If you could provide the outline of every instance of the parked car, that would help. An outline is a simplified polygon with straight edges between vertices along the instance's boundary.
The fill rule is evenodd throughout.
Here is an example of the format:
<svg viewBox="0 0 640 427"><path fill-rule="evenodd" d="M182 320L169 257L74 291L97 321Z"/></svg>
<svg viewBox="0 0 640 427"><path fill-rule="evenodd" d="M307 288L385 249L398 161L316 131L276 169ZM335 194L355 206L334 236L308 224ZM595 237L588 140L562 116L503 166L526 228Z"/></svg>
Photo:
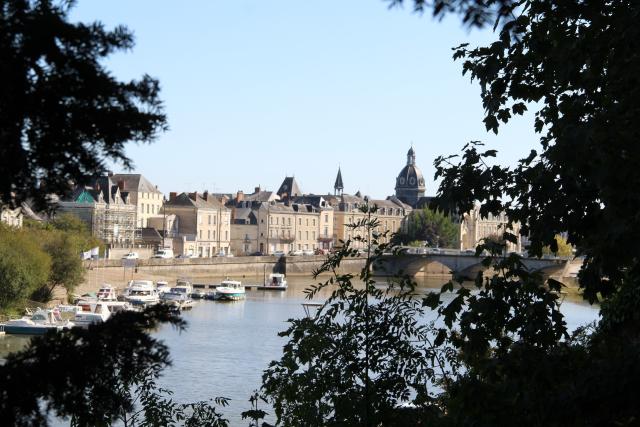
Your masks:
<svg viewBox="0 0 640 427"><path fill-rule="evenodd" d="M284 251L276 251L272 254L274 255L272 256L281 257L285 255Z"/></svg>
<svg viewBox="0 0 640 427"><path fill-rule="evenodd" d="M304 254L302 250L293 250L289 252L290 257L291 256L302 256Z"/></svg>
<svg viewBox="0 0 640 427"><path fill-rule="evenodd" d="M187 259L196 258L196 256L192 254L179 254L179 255L175 257L178 259Z"/></svg>
<svg viewBox="0 0 640 427"><path fill-rule="evenodd" d="M174 254L172 249L159 249L152 257L152 258L163 259L170 259L174 258Z"/></svg>
<svg viewBox="0 0 640 427"><path fill-rule="evenodd" d="M254 252L248 255L251 256L262 256L266 255L264 253L260 251L255 251L257 252Z"/></svg>
<svg viewBox="0 0 640 427"><path fill-rule="evenodd" d="M139 259L139 254L136 252L130 252L126 254L121 258L124 259L132 260L135 259Z"/></svg>
<svg viewBox="0 0 640 427"><path fill-rule="evenodd" d="M313 249L307 249L302 251L302 255L307 256L313 256L315 254Z"/></svg>

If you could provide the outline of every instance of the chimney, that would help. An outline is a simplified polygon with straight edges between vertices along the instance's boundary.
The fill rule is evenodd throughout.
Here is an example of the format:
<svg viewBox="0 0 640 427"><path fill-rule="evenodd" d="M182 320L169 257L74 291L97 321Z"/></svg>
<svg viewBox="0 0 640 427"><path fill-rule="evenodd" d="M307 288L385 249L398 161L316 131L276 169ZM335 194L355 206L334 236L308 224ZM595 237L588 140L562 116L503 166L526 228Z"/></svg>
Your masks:
<svg viewBox="0 0 640 427"><path fill-rule="evenodd" d="M170 192L169 195L169 201L175 201L175 200L177 197L177 193L175 192Z"/></svg>
<svg viewBox="0 0 640 427"><path fill-rule="evenodd" d="M197 190L196 192L190 193L188 194L189 198L193 200L193 201L197 201L197 197L198 195Z"/></svg>
<svg viewBox="0 0 640 427"><path fill-rule="evenodd" d="M208 190L205 190L202 197L203 197L204 200L209 201L210 196Z"/></svg>
<svg viewBox="0 0 640 427"><path fill-rule="evenodd" d="M256 186L258 187L255 187L254 192L257 193L261 191L261 190L260 186Z"/></svg>
<svg viewBox="0 0 640 427"><path fill-rule="evenodd" d="M238 190L237 193L236 198L236 202L240 202L244 200L244 194L242 190Z"/></svg>

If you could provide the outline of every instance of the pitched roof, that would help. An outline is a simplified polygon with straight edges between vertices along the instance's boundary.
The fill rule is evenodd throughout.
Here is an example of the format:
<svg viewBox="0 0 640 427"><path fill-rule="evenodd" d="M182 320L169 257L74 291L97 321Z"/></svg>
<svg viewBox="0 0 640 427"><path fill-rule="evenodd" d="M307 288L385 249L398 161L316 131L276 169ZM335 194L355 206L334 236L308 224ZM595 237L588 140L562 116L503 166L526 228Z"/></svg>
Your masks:
<svg viewBox="0 0 640 427"><path fill-rule="evenodd" d="M162 193L154 185L141 174L115 174L111 177L114 182L118 184L122 184L121 188L126 191L130 191L154 193Z"/></svg>
<svg viewBox="0 0 640 427"><path fill-rule="evenodd" d="M334 187L335 190L340 190L341 192L344 188L343 182L341 174L341 171L340 166L339 168L335 182Z"/></svg>
<svg viewBox="0 0 640 427"><path fill-rule="evenodd" d="M278 196L282 197L286 195L288 197L293 197L300 196L303 194L298 185L294 177L285 177L278 191L277 192Z"/></svg>
<svg viewBox="0 0 640 427"><path fill-rule="evenodd" d="M186 193L184 192L164 203L166 207L176 206L188 206L206 209L221 209L228 210L216 197L209 195L209 197L205 198L201 195L197 193Z"/></svg>

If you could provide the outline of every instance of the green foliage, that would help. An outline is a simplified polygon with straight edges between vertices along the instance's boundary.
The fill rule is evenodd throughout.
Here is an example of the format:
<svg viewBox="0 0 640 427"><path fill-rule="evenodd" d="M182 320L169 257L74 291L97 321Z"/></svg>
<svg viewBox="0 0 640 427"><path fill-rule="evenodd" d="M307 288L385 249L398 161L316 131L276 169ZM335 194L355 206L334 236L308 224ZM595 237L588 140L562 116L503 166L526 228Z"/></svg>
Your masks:
<svg viewBox="0 0 640 427"><path fill-rule="evenodd" d="M428 208L418 210L412 211L406 220L406 233L397 235L396 238L405 243L416 241L426 242L427 246L449 248L459 248L459 226L452 221L451 217L437 210L432 210Z"/></svg>
<svg viewBox="0 0 640 427"><path fill-rule="evenodd" d="M281 360L272 362L263 377L263 393L273 404L279 424L285 426L310 425L407 425L407 416L430 410L437 389L431 385L440 383L447 376L446 355L436 350L431 342L433 328L431 324L417 321L424 315L423 303L414 294L414 284L407 277L398 277L383 288L378 287L372 278L374 273L386 268L382 253L391 248L383 242L384 237L370 233L380 224L369 215L351 227L364 229L353 241L349 240L314 273L315 277L326 272L333 274L329 279L307 290L307 296L310 300L323 289L330 289L331 293L314 318L290 319L288 329L279 335L289 338ZM377 248L367 257L366 264L358 278L350 274L337 274L342 260L356 255L357 250L352 248L354 242ZM375 213L375 207L364 206L363 213ZM415 409L404 408L400 405L411 402L416 405ZM440 364L437 372L431 365L437 360Z"/></svg>
<svg viewBox="0 0 640 427"><path fill-rule="evenodd" d="M103 171L106 160L122 162L126 167L131 164L125 153L125 143L129 141L148 142L166 128L166 119L159 97L159 82L146 75L139 80L119 82L101 63L114 52L130 50L134 45L132 32L122 26L107 31L101 23L71 23L68 16L74 1L20 0L1 0L0 5L0 80L4 82L0 97L0 151L0 198L6 202L18 202L30 197L40 204L46 203L48 194L62 195L69 191L69 182L80 182L86 175Z"/></svg>
<svg viewBox="0 0 640 427"><path fill-rule="evenodd" d="M29 296L40 287L46 283L50 269L50 258L41 248L38 242L33 239L25 232L5 227L0 224L0 310L5 310L17 304Z"/></svg>
<svg viewBox="0 0 640 427"><path fill-rule="evenodd" d="M551 245L543 247L542 254L546 255L553 254L557 256L564 257L570 257L573 253L573 247L567 243L566 239L559 235L555 235L555 245Z"/></svg>
<svg viewBox="0 0 640 427"><path fill-rule="evenodd" d="M149 335L148 330L155 328L161 323L168 323L179 329L185 329L186 323L164 306L159 305L140 312L124 312L114 315L108 322L91 326L88 330L75 328L71 330L34 338L25 350L8 356L5 364L0 367L0 417L5 425L17 426L48 425L49 415L70 419L73 426L108 426L117 421L126 426L165 425L201 426L227 426L228 424L209 401L190 404L178 404L171 399L171 392L157 386L156 381L163 369L170 364L169 353L166 346ZM219 397L214 404L225 406L228 400Z"/></svg>

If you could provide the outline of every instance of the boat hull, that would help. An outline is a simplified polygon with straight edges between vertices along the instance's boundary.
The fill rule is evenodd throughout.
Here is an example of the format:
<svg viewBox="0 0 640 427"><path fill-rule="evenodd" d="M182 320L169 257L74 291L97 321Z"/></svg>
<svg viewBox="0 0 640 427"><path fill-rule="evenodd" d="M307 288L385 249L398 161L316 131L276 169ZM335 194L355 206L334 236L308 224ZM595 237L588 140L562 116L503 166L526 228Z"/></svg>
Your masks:
<svg viewBox="0 0 640 427"><path fill-rule="evenodd" d="M235 301L245 299L245 293L235 292L236 293L218 292L216 294L216 300L221 301Z"/></svg>
<svg viewBox="0 0 640 427"><path fill-rule="evenodd" d="M256 286L256 289L259 290L266 290L279 291L283 291L287 290L288 287L285 285L283 286Z"/></svg>
<svg viewBox="0 0 640 427"><path fill-rule="evenodd" d="M46 334L49 330L58 331L63 330L63 326L53 326L49 327L41 326L24 326L8 325L4 325L4 331L6 334L23 335L42 335Z"/></svg>

